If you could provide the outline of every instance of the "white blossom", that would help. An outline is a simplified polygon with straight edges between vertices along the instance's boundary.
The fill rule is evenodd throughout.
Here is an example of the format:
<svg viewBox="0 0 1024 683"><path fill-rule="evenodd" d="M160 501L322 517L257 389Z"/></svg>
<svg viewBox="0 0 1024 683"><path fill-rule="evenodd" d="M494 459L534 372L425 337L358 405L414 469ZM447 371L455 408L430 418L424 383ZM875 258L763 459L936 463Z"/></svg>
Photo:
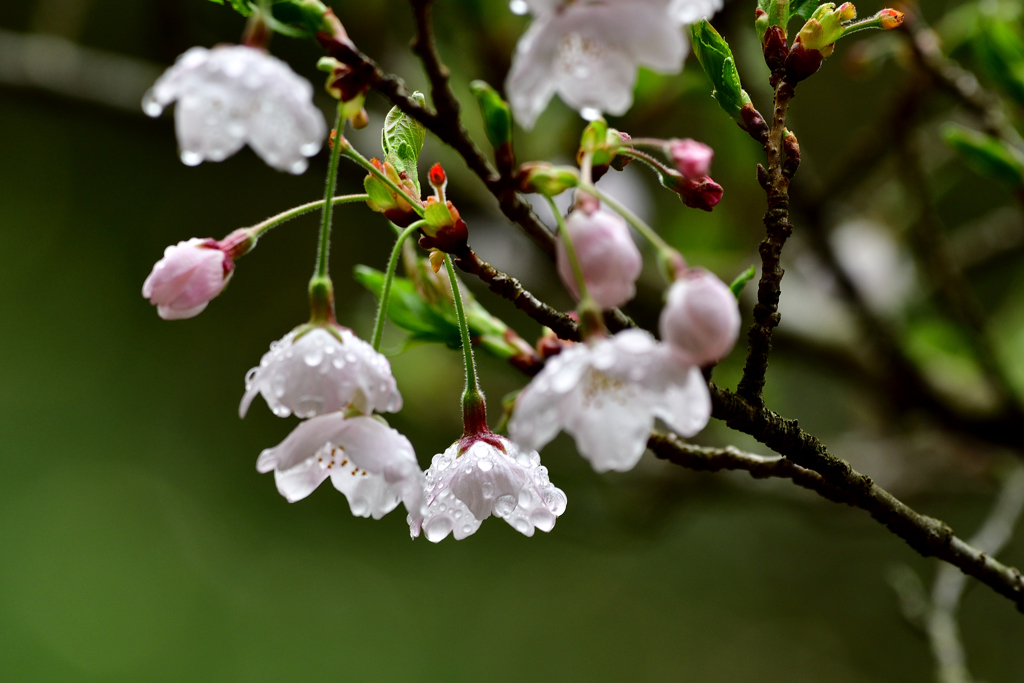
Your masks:
<svg viewBox="0 0 1024 683"><path fill-rule="evenodd" d="M540 374L519 395L509 426L512 439L525 449L541 449L563 430L574 436L578 451L600 472L611 470L624 471L634 468L644 451L657 417L683 437L693 436L705 427L711 415L710 393L700 370L671 348L658 342L646 331L630 329L596 342L574 345L549 360Z"/></svg>
<svg viewBox="0 0 1024 683"><path fill-rule="evenodd" d="M428 540L438 543L451 533L457 541L474 533L485 518L494 515L501 518L522 534L532 536L537 528L548 533L566 507L566 495L550 483L546 466L541 466L538 452L521 449L514 443L502 437L489 434L466 446L463 441L456 442L442 454L435 455L425 475L425 496L423 514L408 516L412 537L418 537L422 531Z"/></svg>
<svg viewBox="0 0 1024 683"><path fill-rule="evenodd" d="M571 107L588 116L603 113L622 115L631 107L638 66L643 66L662 73L678 73L689 48L682 30L682 23L689 23L720 6L720 0L526 0L525 6L536 18L519 42L506 85L513 112L521 125L530 129L556 92Z"/></svg>
<svg viewBox="0 0 1024 683"><path fill-rule="evenodd" d="M246 391L239 408L240 417L244 417L257 393L262 394L273 413L281 418L293 414L305 418L341 410L350 405L362 413L400 411L402 399L386 358L346 328L334 325L329 328L324 326L304 326L290 332L282 339L273 343L256 368L252 368L246 375Z"/></svg>
<svg viewBox="0 0 1024 683"><path fill-rule="evenodd" d="M636 290L635 284L642 270L643 264L642 255L633 240L626 222L617 214L602 208L592 212L579 208L571 213L565 223L565 228L570 238L589 294L602 309L609 309L625 304L635 296ZM556 243L557 269L563 282L575 298L579 299L579 291L575 273L563 239Z"/></svg>
<svg viewBox="0 0 1024 683"><path fill-rule="evenodd" d="M278 491L291 503L307 497L329 476L336 489L344 493L354 516L380 518L395 508L400 500L411 513L421 511L423 491L423 475L418 465L413 448L408 439L375 417L361 416L347 418L341 413L333 413L305 420L297 426L282 443L261 453L257 462L257 470L262 473L273 471Z"/></svg>
<svg viewBox="0 0 1024 683"><path fill-rule="evenodd" d="M286 63L258 49L239 45L224 45L210 49L194 47L185 52L157 81L143 99L143 109L149 116L158 116L168 104L177 101L175 120L181 158L186 165L194 166L205 160L222 161L236 152L246 143L271 167L297 174L304 172L308 165L306 158L318 153L326 132L326 125L322 114L312 102L313 89L310 83L295 73Z"/></svg>

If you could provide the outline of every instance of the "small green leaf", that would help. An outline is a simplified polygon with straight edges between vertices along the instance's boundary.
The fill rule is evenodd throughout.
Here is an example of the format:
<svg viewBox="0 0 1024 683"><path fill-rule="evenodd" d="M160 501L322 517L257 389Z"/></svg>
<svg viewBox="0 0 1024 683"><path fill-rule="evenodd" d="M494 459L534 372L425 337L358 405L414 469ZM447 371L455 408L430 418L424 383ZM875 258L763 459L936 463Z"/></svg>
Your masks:
<svg viewBox="0 0 1024 683"><path fill-rule="evenodd" d="M387 115L382 133L382 145L385 157L399 172L405 171L419 194L420 188L417 168L419 157L425 140L426 130L422 124L404 113L398 107L394 107ZM421 105L425 105L425 97L421 92L414 92L411 98Z"/></svg>
<svg viewBox="0 0 1024 683"><path fill-rule="evenodd" d="M999 178L1017 186L1024 185L1024 153L995 138L956 124L950 124L943 129L943 139L952 147L979 173Z"/></svg>
<svg viewBox="0 0 1024 683"><path fill-rule="evenodd" d="M452 219L451 214L446 204L438 202L430 202L424 211L424 218L430 227L437 229L443 228L452 224Z"/></svg>
<svg viewBox="0 0 1024 683"><path fill-rule="evenodd" d="M819 4L818 0L792 0L790 7L790 18L794 17L798 17L805 22L810 19L817 8Z"/></svg>
<svg viewBox="0 0 1024 683"><path fill-rule="evenodd" d="M740 111L743 106L750 103L750 98L742 88L732 52L728 44L722 37L705 19L691 26L694 52L705 73L711 81L714 88L712 95L726 112L743 126L743 122Z"/></svg>
<svg viewBox="0 0 1024 683"><path fill-rule="evenodd" d="M230 6L243 16L250 16L252 13L252 9L247 0L229 0ZM223 5L225 0L209 0L212 2Z"/></svg>
<svg viewBox="0 0 1024 683"><path fill-rule="evenodd" d="M486 134L493 148L498 148L511 143L512 139L512 117L509 105L505 102L494 88L484 81L476 80L470 83L470 90L477 100L485 123Z"/></svg>
<svg viewBox="0 0 1024 683"><path fill-rule="evenodd" d="M748 282L754 278L756 273L755 267L752 266L739 275L729 286L735 297L739 299L741 294Z"/></svg>
<svg viewBox="0 0 1024 683"><path fill-rule="evenodd" d="M455 348L459 347L461 338L458 326L455 322L453 309L450 318L443 312L425 302L420 296L410 280L400 277L394 277L388 309L388 319L398 327L410 333L417 341L439 343ZM355 279L379 299L383 288L384 273L362 265L357 265L354 274Z"/></svg>

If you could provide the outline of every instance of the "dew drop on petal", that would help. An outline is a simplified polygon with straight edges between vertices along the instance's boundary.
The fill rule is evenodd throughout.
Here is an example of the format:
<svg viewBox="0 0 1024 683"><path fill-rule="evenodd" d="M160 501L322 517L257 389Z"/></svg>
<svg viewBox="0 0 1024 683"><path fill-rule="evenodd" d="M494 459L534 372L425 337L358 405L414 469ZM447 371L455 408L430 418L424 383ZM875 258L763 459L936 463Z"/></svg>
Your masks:
<svg viewBox="0 0 1024 683"><path fill-rule="evenodd" d="M180 154L181 162L188 166L196 166L203 162L203 156L199 153L192 151L183 150Z"/></svg>
<svg viewBox="0 0 1024 683"><path fill-rule="evenodd" d="M436 543L441 541L452 531L454 526L452 520L445 516L443 517L434 517L428 520L424 526L424 534L429 541Z"/></svg>
<svg viewBox="0 0 1024 683"><path fill-rule="evenodd" d="M509 4L510 9L513 14L520 15L524 15L528 13L529 7L525 0L511 0Z"/></svg>
<svg viewBox="0 0 1024 683"><path fill-rule="evenodd" d="M306 352L303 358L305 364L311 367L315 367L321 363L323 359L323 351L319 348L313 348Z"/></svg>
<svg viewBox="0 0 1024 683"><path fill-rule="evenodd" d="M502 518L506 517L512 513L516 506L516 498L509 494L498 497L495 501L493 510L495 515Z"/></svg>
<svg viewBox="0 0 1024 683"><path fill-rule="evenodd" d="M484 472L487 472L491 470L494 464L488 459L481 459L478 463L479 469Z"/></svg>
<svg viewBox="0 0 1024 683"><path fill-rule="evenodd" d="M531 512L530 517L530 522L537 528L545 532L549 532L554 527L556 519L554 514L543 508L539 508Z"/></svg>
<svg viewBox="0 0 1024 683"><path fill-rule="evenodd" d="M484 498L489 500L494 497L494 487L493 483L489 482L484 482L481 486L481 492Z"/></svg>
<svg viewBox="0 0 1024 683"><path fill-rule="evenodd" d="M526 535L531 535L530 533L531 529L530 524L526 519L522 517L517 517L512 523L513 527L518 531Z"/></svg>

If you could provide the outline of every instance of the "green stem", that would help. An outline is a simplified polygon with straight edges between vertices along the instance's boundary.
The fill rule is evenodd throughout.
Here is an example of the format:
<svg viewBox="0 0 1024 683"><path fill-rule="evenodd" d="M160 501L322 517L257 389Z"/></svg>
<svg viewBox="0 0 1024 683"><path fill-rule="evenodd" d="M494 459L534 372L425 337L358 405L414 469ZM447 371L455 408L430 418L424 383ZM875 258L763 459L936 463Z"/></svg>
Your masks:
<svg viewBox="0 0 1024 683"><path fill-rule="evenodd" d="M446 256L444 260L450 281L460 329L466 375L466 387L464 395L464 399L471 394L480 394L476 373L475 364L472 349L472 342L469 327L457 278L450 256Z"/></svg>
<svg viewBox="0 0 1024 683"><path fill-rule="evenodd" d="M334 196L340 155L342 150L342 133L345 120L342 113L342 107L339 103L335 127L336 135L335 144L331 150L329 166L323 203L320 240L318 248L316 279L327 279L331 227L333 212L333 204L331 200Z"/></svg>
<svg viewBox="0 0 1024 683"><path fill-rule="evenodd" d="M564 219L553 198L545 196L551 208L558 226L558 230L566 250L567 256L572 268L579 292L580 300L583 301L589 299L589 295L583 273L573 244L566 227Z"/></svg>
<svg viewBox="0 0 1024 683"><path fill-rule="evenodd" d="M372 341L373 349L379 352L388 309L392 286L399 258L406 239L426 223L423 221L418 221L402 231L399 235L392 250L382 288Z"/></svg>
<svg viewBox="0 0 1024 683"><path fill-rule="evenodd" d="M324 200L317 200L293 208L278 214L248 228L254 239L273 228L301 215L317 210L324 205ZM350 203L364 202L368 200L369 196L365 194L359 195L349 195L335 196L331 201L333 206Z"/></svg>
<svg viewBox="0 0 1024 683"><path fill-rule="evenodd" d="M664 254L674 254L678 251L670 245L652 228L621 203L592 185L580 183L579 189L594 195L617 212L657 249Z"/></svg>
<svg viewBox="0 0 1024 683"><path fill-rule="evenodd" d="M404 189L396 184L356 150L350 144L346 144L343 154L365 169L383 182L393 191L402 197L405 201L411 205L413 211L421 217L424 215L424 209L420 201L412 196Z"/></svg>

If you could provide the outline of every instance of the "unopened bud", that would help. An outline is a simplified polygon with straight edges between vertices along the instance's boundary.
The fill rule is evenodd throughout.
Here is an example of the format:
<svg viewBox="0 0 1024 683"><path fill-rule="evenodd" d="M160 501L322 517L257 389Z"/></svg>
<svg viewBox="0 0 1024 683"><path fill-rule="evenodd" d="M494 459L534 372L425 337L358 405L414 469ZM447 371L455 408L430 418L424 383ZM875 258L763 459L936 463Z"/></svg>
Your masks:
<svg viewBox="0 0 1024 683"><path fill-rule="evenodd" d="M460 213L450 201L442 202L434 197L429 197L425 205L424 216L425 224L422 228L423 235L418 242L424 249L434 249L447 253L461 253L468 245L468 226L461 218Z"/></svg>
<svg viewBox="0 0 1024 683"><path fill-rule="evenodd" d="M568 189L576 187L579 181L579 175L576 169L568 167L558 167L546 162L530 162L520 166L516 174L519 191L526 193L538 193L550 197L556 196Z"/></svg>
<svg viewBox="0 0 1024 683"><path fill-rule="evenodd" d="M661 179L663 186L679 194L683 202L686 206L710 212L721 200L724 194L723 187L708 176L702 176L692 179L688 179L679 174L674 173L670 175L662 174Z"/></svg>
<svg viewBox="0 0 1024 683"><path fill-rule="evenodd" d="M659 319L659 328L662 338L691 363L702 366L719 361L730 353L737 340L741 324L741 318L735 296L726 284L709 272L695 268L669 288L666 304Z"/></svg>
<svg viewBox="0 0 1024 683"><path fill-rule="evenodd" d="M216 240L194 238L168 247L145 281L142 290L142 295L158 308L158 315L165 320L187 319L195 316L205 309L209 302L223 291L233 271L233 257ZM229 248L240 248L244 241L239 234L244 231L237 231L224 240Z"/></svg>
<svg viewBox="0 0 1024 683"><path fill-rule="evenodd" d="M565 222L565 228L572 243L588 292L593 300L603 309L609 309L624 304L636 295L635 283L642 269L642 257L630 234L628 226L619 215L603 208L591 213L581 210L574 211ZM562 239L557 244L557 269L567 289L578 299L580 295L573 267Z"/></svg>
<svg viewBox="0 0 1024 683"><path fill-rule="evenodd" d="M674 139L669 141L668 150L677 170L687 179L692 179L708 175L714 154L713 149L706 144L690 139Z"/></svg>
<svg viewBox="0 0 1024 683"><path fill-rule="evenodd" d="M897 28L903 24L905 19L904 13L891 8L882 10L878 14L880 28L884 30L891 30Z"/></svg>
<svg viewBox="0 0 1024 683"><path fill-rule="evenodd" d="M444 201L445 194L444 194L447 183L447 176L440 163L435 163L431 168L428 175L428 181L435 191L439 200Z"/></svg>

